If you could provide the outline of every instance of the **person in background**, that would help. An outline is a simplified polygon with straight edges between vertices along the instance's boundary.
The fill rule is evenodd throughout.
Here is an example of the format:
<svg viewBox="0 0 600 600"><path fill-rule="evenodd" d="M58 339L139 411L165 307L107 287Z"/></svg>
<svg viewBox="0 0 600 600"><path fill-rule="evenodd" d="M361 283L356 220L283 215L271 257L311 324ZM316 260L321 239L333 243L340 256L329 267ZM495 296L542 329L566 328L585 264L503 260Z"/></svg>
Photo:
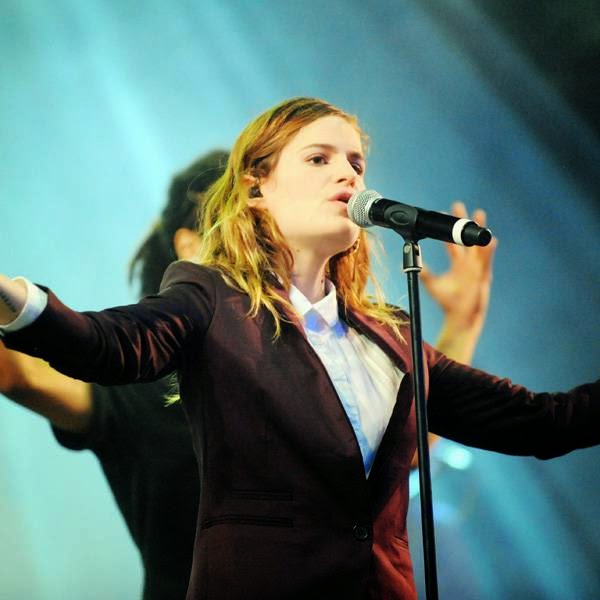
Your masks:
<svg viewBox="0 0 600 600"><path fill-rule="evenodd" d="M48 419L59 444L73 450L91 450L98 458L121 513L141 556L144 571L143 600L171 600L185 597L191 565L199 495L198 469L184 412L180 403L166 405L165 399L173 390L169 376L150 383L104 387L68 377L51 368L46 362L8 349L0 342L0 393ZM139 278L141 297L157 293L165 268L175 260L193 260L198 252L197 213L206 189L224 172L228 152L216 150L202 156L172 179L166 204L159 219L132 259L129 279ZM470 249L449 245L450 269L439 276L423 270L423 283L444 312L444 321L437 344L438 349L458 361L469 364L482 329L488 305L494 245ZM466 208L458 203L452 207L455 216L466 217ZM485 213L478 209L472 218L484 225Z"/></svg>
<svg viewBox="0 0 600 600"><path fill-rule="evenodd" d="M58 442L64 447L74 450L90 449L97 457L130 533L140 553L144 573L143 600L169 600L185 597L190 571L199 493L197 468L185 415L179 402L166 407L166 399L173 386L169 376L147 384L104 387L68 377L51 368L46 362L8 350L0 342L0 393L48 419ZM159 218L135 254L130 265L130 280L139 279L141 296L157 293L165 267L174 260L192 258L198 250L197 221L198 205L205 191L223 172L228 156L227 151L215 150L200 157L172 178L166 203Z"/></svg>

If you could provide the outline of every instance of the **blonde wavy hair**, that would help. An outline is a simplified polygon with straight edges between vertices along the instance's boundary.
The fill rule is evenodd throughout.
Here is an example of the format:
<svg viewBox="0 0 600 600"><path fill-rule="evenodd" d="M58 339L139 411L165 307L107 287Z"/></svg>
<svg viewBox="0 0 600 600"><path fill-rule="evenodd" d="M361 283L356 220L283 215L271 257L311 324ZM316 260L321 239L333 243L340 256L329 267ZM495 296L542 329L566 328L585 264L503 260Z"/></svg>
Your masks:
<svg viewBox="0 0 600 600"><path fill-rule="evenodd" d="M275 167L281 151L300 129L322 117L339 116L358 129L364 147L368 141L356 117L320 99L300 97L287 100L266 111L251 122L239 136L232 150L224 173L207 191L202 206L199 224L200 239L199 263L219 270L228 284L248 295L251 301L249 316L254 318L262 306L271 313L275 322L275 337L279 337L283 315L295 312L289 301L281 293L281 288L290 291L293 264L292 252L274 220L266 210L253 207L249 204L251 182L268 176ZM360 230L358 246L333 256L329 261L326 275L333 282L345 308L358 312L388 326L401 338L399 331L400 322L397 309L386 305L380 288L371 270L369 244L365 230ZM374 296L367 295L367 285L370 279Z"/></svg>

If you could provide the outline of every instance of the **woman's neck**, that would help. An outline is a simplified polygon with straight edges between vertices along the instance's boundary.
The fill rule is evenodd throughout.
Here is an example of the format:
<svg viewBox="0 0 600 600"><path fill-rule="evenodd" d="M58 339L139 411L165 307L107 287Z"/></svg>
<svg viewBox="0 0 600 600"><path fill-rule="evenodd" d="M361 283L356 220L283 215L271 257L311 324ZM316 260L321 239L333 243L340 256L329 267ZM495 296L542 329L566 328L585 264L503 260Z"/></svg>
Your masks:
<svg viewBox="0 0 600 600"><path fill-rule="evenodd" d="M294 286L299 289L308 300L313 304L322 299L325 295L325 270L328 259L319 258L315 256L308 256L304 253L298 252L294 259L294 268L291 279Z"/></svg>

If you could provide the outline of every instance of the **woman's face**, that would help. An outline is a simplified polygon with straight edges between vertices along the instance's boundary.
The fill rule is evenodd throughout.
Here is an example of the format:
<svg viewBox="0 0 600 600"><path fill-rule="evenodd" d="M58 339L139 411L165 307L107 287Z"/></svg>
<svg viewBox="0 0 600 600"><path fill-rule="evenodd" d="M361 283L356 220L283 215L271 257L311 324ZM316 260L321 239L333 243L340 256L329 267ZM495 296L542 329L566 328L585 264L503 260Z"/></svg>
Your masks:
<svg viewBox="0 0 600 600"><path fill-rule="evenodd" d="M360 229L347 217L347 201L354 192L365 189L364 178L365 163L360 135L354 126L339 116L326 116L315 121L301 129L282 150L275 168L261 183L262 198L258 199L257 205L267 209L271 213L295 255L299 252L309 251L328 258L350 247L357 238Z"/></svg>

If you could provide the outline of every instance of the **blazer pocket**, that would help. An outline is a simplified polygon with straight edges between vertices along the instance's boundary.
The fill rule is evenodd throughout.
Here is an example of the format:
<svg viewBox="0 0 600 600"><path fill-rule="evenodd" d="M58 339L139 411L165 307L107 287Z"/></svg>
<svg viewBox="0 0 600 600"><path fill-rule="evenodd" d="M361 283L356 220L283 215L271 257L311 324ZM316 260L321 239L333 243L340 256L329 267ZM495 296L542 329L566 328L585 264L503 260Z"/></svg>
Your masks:
<svg viewBox="0 0 600 600"><path fill-rule="evenodd" d="M220 516L204 520L201 525L202 530L215 526L225 524L231 524L248 525L274 527L293 527L293 519L289 518L263 516L261 515L234 514L225 514Z"/></svg>

